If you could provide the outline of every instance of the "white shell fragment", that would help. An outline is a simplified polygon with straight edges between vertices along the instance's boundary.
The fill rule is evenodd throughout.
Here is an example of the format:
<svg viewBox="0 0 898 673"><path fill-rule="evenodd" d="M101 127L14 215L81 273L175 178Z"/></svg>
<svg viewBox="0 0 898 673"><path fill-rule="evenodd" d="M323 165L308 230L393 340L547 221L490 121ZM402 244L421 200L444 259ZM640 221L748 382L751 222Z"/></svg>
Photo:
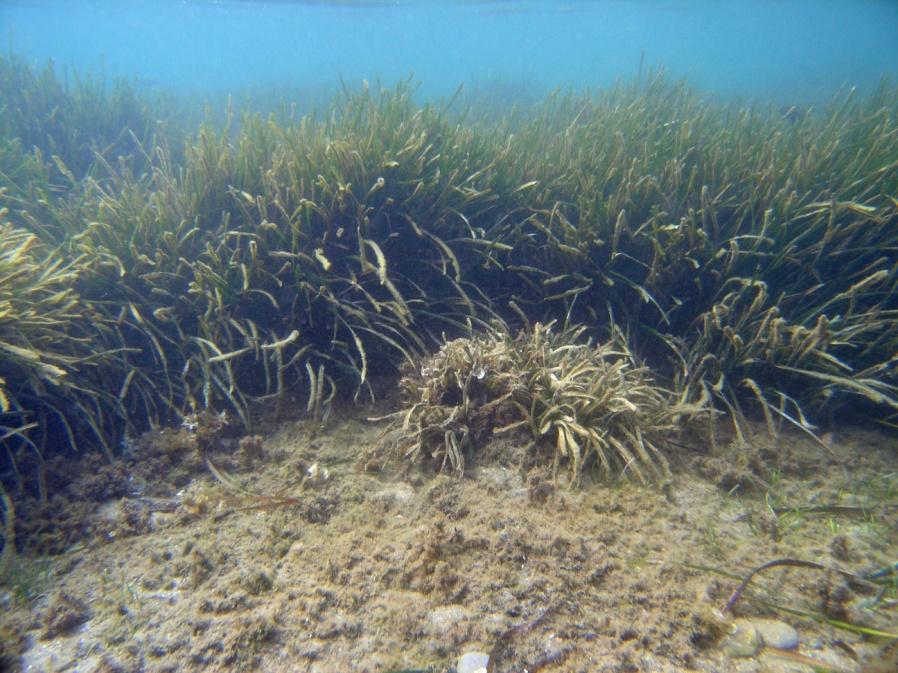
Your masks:
<svg viewBox="0 0 898 673"><path fill-rule="evenodd" d="M456 673L485 673L489 659L489 655L483 652L475 651L471 651L463 654L458 660L456 668Z"/></svg>
<svg viewBox="0 0 898 673"><path fill-rule="evenodd" d="M316 462L307 469L307 477L313 482L319 482L327 480L330 476L327 468L322 467Z"/></svg>

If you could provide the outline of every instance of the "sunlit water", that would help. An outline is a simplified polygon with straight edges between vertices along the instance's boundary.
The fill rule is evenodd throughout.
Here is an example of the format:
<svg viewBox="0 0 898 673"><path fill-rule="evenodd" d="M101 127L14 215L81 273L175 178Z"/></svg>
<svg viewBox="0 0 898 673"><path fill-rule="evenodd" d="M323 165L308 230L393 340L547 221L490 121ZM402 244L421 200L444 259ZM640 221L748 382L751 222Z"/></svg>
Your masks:
<svg viewBox="0 0 898 673"><path fill-rule="evenodd" d="M460 84L499 95L537 96L554 87L597 87L637 73L642 58L723 97L807 104L827 98L843 84L868 90L883 77L898 74L898 1L768 1L588 1L584 0L536 1L319 0L258 2L233 0L31 1L4 0L0 5L0 23L8 48L39 64L51 59L61 68L126 77L134 82L205 94L235 94L279 88L331 88L342 78L352 83L364 78L389 83L412 74L421 83L424 96L446 96Z"/></svg>

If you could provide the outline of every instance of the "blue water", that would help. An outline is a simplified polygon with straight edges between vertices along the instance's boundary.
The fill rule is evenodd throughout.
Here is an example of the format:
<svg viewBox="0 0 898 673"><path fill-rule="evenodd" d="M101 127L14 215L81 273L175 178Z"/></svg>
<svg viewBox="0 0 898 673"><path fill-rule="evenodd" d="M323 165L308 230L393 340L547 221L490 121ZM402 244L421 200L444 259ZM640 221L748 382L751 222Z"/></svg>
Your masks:
<svg viewBox="0 0 898 673"><path fill-rule="evenodd" d="M461 81L474 88L541 92L558 86L597 87L636 74L641 58L722 97L812 104L846 84L865 90L874 86L883 75L898 76L898 1L863 1L684 0L676 1L456 1L396 0L345 2L323 0L254 2L233 0L35 1L0 1L0 27L10 49L39 64L51 59L60 67L97 72L187 92L230 94L280 88L333 86L340 76L353 83L363 78L391 83L413 73L425 95L448 95Z"/></svg>

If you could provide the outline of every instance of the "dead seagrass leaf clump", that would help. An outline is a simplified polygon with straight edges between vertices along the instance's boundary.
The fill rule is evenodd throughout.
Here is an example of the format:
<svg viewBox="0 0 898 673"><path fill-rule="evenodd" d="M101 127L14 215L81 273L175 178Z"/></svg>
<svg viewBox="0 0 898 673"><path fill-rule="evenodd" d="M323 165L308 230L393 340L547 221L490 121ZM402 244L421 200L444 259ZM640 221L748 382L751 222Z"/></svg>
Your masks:
<svg viewBox="0 0 898 673"><path fill-rule="evenodd" d="M665 437L686 421L707 411L698 406L678 404L670 392L654 384L648 370L637 362L620 331L615 329L610 340L599 345L584 337L585 327L571 327L556 331L554 323L537 324L513 337L502 327L475 336L446 342L439 351L406 370L400 383L406 402L404 409L383 419L392 421L381 448L412 460L429 462L437 469L463 473L465 461L493 435L524 429L532 438L527 448L537 459L544 454L552 463L553 474L566 469L572 484L577 483L583 469L596 464L604 474L632 474L642 483L666 477L670 469L661 448Z"/></svg>

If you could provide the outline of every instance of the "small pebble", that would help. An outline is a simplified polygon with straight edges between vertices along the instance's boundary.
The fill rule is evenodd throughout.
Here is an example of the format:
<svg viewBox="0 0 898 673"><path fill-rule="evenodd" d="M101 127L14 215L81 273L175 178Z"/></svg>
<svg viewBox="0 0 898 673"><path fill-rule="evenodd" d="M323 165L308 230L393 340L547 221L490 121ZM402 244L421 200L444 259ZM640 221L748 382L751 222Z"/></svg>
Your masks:
<svg viewBox="0 0 898 673"><path fill-rule="evenodd" d="M475 651L470 651L462 655L458 660L456 668L456 673L485 673L489 659L489 655L483 652Z"/></svg>
<svg viewBox="0 0 898 673"><path fill-rule="evenodd" d="M786 650L791 650L797 648L799 641L799 636L796 630L790 625L780 621L772 619L757 618L750 620L751 624L756 628L765 646Z"/></svg>
<svg viewBox="0 0 898 673"><path fill-rule="evenodd" d="M733 622L730 633L723 641L722 647L727 654L732 657L752 657L766 647L771 647L786 650L792 650L798 646L799 638L797 631L789 625L778 620L761 618L738 619Z"/></svg>

